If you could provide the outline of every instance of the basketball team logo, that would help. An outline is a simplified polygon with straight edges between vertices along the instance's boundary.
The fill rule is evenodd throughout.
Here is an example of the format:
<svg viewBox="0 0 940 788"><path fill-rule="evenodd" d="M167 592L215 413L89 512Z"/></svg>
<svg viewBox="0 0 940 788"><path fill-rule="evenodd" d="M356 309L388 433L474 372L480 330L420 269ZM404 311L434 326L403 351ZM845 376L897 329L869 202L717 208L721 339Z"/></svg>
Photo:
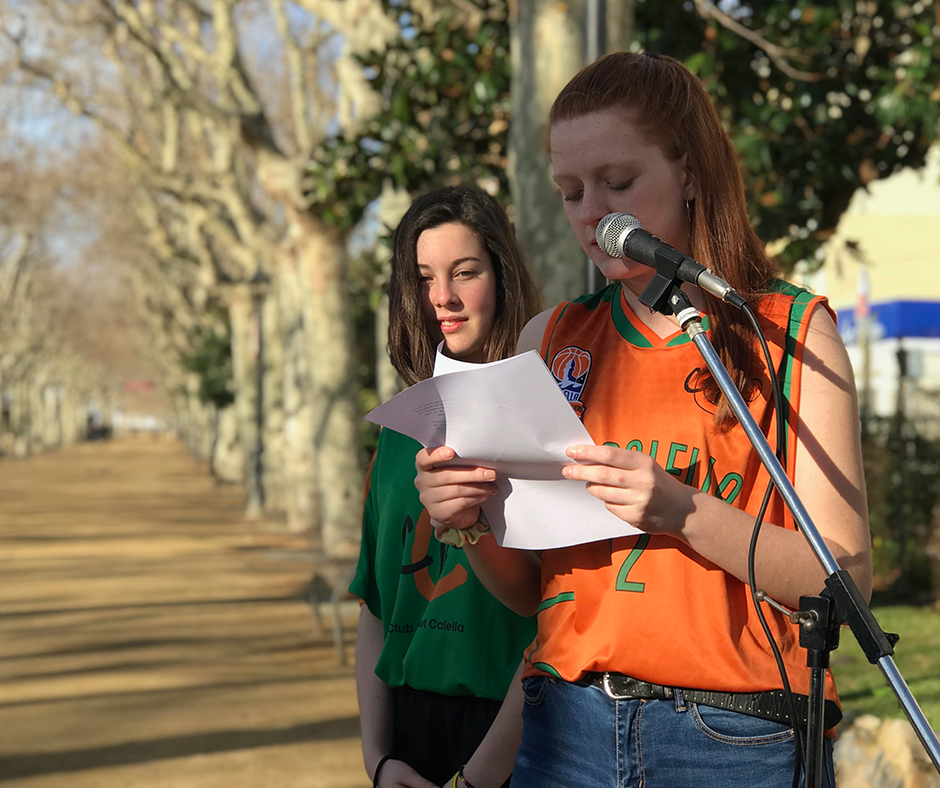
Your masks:
<svg viewBox="0 0 940 788"><path fill-rule="evenodd" d="M560 389L579 417L583 417L585 406L580 400L588 377L592 361L590 353L572 345L557 352L551 363L551 371L557 382Z"/></svg>

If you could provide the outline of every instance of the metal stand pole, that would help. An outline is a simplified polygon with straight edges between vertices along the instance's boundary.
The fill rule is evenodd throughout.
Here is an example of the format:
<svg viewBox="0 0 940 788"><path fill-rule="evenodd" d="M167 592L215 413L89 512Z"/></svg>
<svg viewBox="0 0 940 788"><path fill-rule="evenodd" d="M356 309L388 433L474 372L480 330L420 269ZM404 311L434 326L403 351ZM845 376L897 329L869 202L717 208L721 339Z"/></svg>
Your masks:
<svg viewBox="0 0 940 788"><path fill-rule="evenodd" d="M793 486L709 340L698 314L680 288L677 280L673 280L671 287L661 287L671 275L667 265L639 300L648 306L663 311L666 304L677 317L682 328L695 344L783 499L817 558L828 574L825 595L832 600L838 619L848 624L870 662L879 666L936 769L940 774L940 743L891 657L893 650L892 640L880 627L848 572L841 569L800 500ZM813 754L813 760L808 756L806 786L819 786L819 773L815 772L816 760L821 764L822 736L822 704L820 700L816 721L810 716L809 726L817 741L807 743ZM814 783L810 782L810 769L814 772ZM817 669L824 675L825 666Z"/></svg>
<svg viewBox="0 0 940 788"><path fill-rule="evenodd" d="M825 672L829 666L830 651L838 647L839 637L839 622L829 598L803 596L801 600L800 609L801 626L800 633L800 645L807 649L807 665L811 671L807 721L805 778L804 782L805 788L821 788L823 769L823 740L825 727L823 723L825 696Z"/></svg>

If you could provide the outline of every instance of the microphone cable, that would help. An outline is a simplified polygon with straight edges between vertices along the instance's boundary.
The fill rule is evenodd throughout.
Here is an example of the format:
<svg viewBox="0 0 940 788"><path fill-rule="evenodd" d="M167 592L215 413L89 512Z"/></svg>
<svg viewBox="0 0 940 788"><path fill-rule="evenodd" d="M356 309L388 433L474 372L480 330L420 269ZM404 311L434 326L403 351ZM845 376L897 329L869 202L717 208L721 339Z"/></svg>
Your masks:
<svg viewBox="0 0 940 788"><path fill-rule="evenodd" d="M611 257L627 257L659 271L655 261L656 250L665 248L664 260L675 264L673 275L740 309L748 318L760 343L772 389L773 405L776 417L776 456L786 470L786 429L783 405L779 382L767 342L753 309L729 284L647 231L634 215L623 213L613 213L604 217L595 228L595 238L599 246ZM748 551L748 585L757 616L773 653L785 692L794 733L795 762L792 788L797 788L802 767L805 762L805 747L796 712L796 705L780 650L767 621L760 603L764 598L769 599L763 591L758 591L755 577L756 547L761 528L775 485L771 475L755 520ZM628 255L625 248L627 239L635 230L640 230L640 242ZM831 782L826 770L827 786ZM782 360L786 361L786 345Z"/></svg>
<svg viewBox="0 0 940 788"><path fill-rule="evenodd" d="M794 751L795 758L792 788L798 788L802 766L805 761L805 747L801 730L797 722L798 716L787 672L779 647L769 626L761 606L756 583L756 546L765 514L775 487L772 476L768 481L763 500L756 516L748 551L748 575L751 597L760 623L773 653L786 695L794 734ZM785 469L787 456L786 435L782 393L767 342L754 312L749 303L745 303L741 308L751 324L759 341L766 364L771 385L776 425L776 456ZM827 768L826 781L829 786L829 773ZM786 352L781 363L786 361Z"/></svg>

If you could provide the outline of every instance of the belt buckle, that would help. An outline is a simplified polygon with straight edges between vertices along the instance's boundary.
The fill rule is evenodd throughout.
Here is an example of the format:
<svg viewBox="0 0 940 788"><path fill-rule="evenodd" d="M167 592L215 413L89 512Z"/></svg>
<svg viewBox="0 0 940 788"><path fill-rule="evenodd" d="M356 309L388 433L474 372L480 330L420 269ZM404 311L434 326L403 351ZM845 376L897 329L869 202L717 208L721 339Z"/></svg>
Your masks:
<svg viewBox="0 0 940 788"><path fill-rule="evenodd" d="M627 695L619 695L614 692L610 682L610 676L608 672L603 673L602 686L603 690L608 697L615 700L626 699L632 697Z"/></svg>
<svg viewBox="0 0 940 788"><path fill-rule="evenodd" d="M628 694L619 694L615 692L611 682L611 678L609 672L603 673L602 688L606 695L612 699L617 700L635 699L639 697L636 693Z"/></svg>
<svg viewBox="0 0 940 788"><path fill-rule="evenodd" d="M673 698L674 694L672 688L652 684L627 677L623 677L627 680L627 688L634 688L626 694L618 694L614 689L612 679L609 672L604 672L602 679L601 686L607 696L615 700L638 699L651 699L668 700Z"/></svg>

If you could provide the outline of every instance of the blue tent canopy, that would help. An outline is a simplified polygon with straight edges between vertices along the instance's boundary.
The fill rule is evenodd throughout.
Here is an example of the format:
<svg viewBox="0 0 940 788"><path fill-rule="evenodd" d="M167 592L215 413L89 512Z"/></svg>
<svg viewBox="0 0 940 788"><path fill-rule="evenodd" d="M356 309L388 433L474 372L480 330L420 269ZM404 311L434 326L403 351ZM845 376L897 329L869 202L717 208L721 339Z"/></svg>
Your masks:
<svg viewBox="0 0 940 788"><path fill-rule="evenodd" d="M940 338L940 301L908 301L904 300L870 305L870 318L872 322L872 339L879 339L909 337L927 337ZM858 323L854 308L836 309L840 333L847 344L853 344L857 341Z"/></svg>

